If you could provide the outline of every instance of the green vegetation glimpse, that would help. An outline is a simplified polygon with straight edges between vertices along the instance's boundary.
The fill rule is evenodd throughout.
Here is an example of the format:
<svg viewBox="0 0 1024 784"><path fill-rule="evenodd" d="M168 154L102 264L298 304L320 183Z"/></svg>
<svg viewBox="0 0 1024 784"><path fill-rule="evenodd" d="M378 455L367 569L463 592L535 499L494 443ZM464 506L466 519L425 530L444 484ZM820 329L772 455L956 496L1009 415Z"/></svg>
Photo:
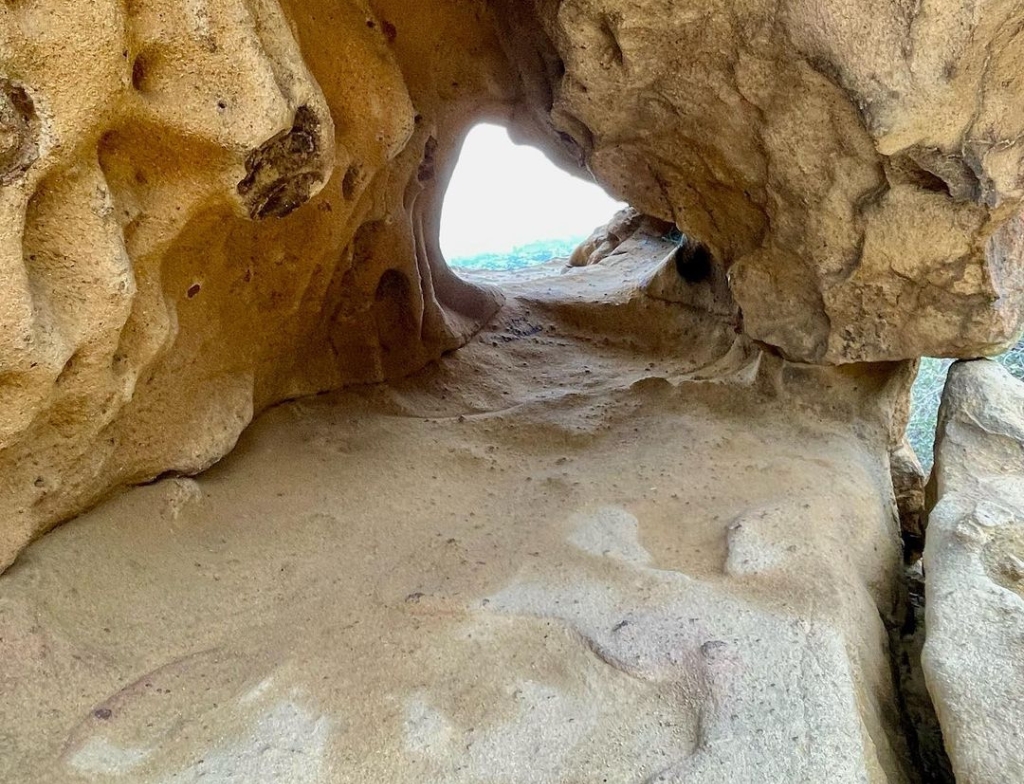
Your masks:
<svg viewBox="0 0 1024 784"><path fill-rule="evenodd" d="M937 423L938 410L947 372L953 361L946 359L924 358L912 390L910 419L907 431L907 435L926 472L930 471L933 461L933 446ZM1024 380L1024 339L1014 347L1005 353L992 359L1001 364L1017 378Z"/></svg>
<svg viewBox="0 0 1024 784"><path fill-rule="evenodd" d="M504 253L487 253L450 259L448 264L454 268L494 271L511 271L543 263L552 259L570 256L577 246L585 240L585 235L552 240L543 240L516 247L511 251Z"/></svg>

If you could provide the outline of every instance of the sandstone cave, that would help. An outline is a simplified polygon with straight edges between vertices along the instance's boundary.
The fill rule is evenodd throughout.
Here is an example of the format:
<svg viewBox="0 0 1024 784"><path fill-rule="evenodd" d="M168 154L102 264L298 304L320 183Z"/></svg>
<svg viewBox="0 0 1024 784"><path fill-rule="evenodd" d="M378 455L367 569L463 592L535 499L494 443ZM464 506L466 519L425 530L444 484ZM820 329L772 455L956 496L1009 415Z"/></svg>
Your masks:
<svg viewBox="0 0 1024 784"><path fill-rule="evenodd" d="M1024 8L1011 3L715 0L10 0L0 5L0 697L0 783L216 783L671 784L1011 784L1024 781L1024 388L999 358L1019 344L1024 324ZM455 272L441 250L443 200L467 132L494 123L626 206L567 254L521 274ZM934 421L912 425L912 387L923 357L952 360ZM909 441L926 430L926 467Z"/></svg>

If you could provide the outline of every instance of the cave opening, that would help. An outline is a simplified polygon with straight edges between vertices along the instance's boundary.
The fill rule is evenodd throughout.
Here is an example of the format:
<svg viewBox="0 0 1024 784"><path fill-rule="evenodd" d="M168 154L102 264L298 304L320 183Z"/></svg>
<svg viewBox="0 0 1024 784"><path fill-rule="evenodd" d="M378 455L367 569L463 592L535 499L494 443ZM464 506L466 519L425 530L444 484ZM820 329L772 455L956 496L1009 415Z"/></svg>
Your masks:
<svg viewBox="0 0 1024 784"><path fill-rule="evenodd" d="M570 256L575 247L626 205L613 199L599 185L560 169L535 147L515 144L504 127L492 124L479 124L469 132L464 142L444 200L440 234L441 250L451 267L466 270L511 271Z"/></svg>

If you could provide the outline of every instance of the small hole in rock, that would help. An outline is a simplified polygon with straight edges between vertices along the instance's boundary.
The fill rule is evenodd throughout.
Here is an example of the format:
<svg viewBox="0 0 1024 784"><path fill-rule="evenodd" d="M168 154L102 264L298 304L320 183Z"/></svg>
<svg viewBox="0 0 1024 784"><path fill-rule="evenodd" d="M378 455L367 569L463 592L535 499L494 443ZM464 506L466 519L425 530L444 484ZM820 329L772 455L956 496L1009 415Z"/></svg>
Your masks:
<svg viewBox="0 0 1024 784"><path fill-rule="evenodd" d="M401 302L408 298L411 291L411 287L407 277L404 273L396 269L388 269L379 279L374 299L379 302L388 300Z"/></svg>
<svg viewBox="0 0 1024 784"><path fill-rule="evenodd" d="M356 191L359 183L360 167L356 164L352 164L347 169L342 182L342 193L344 198L348 201L352 201L355 197Z"/></svg>
<svg viewBox="0 0 1024 784"><path fill-rule="evenodd" d="M436 138L432 136L427 140L425 147L422 161L418 171L418 182L427 182L433 179L436 172L435 163L435 159L438 143Z"/></svg>
<svg viewBox="0 0 1024 784"><path fill-rule="evenodd" d="M680 244L674 252L674 259L677 272L684 281L690 284L696 284L707 280L711 277L712 269L712 258L711 253L707 246L684 235Z"/></svg>
<svg viewBox="0 0 1024 784"><path fill-rule="evenodd" d="M132 64L131 83L134 90L144 93L147 89L147 82L150 70L150 65L149 58L144 54L140 54L134 60Z"/></svg>

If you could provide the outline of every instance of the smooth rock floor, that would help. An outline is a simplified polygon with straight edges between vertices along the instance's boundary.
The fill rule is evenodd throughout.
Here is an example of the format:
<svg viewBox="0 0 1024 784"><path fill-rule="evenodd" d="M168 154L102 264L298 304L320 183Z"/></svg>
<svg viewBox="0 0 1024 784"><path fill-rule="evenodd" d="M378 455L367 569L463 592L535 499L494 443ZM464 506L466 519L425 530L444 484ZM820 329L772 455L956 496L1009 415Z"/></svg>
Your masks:
<svg viewBox="0 0 1024 784"><path fill-rule="evenodd" d="M36 542L0 580L0 782L80 782L460 782L900 782L909 770L891 680L883 617L894 608L899 556L882 426L865 415L851 426L849 410L872 396L857 379L842 381L809 404L803 392L811 383L771 370L754 349L733 346L722 331L680 358L664 321L698 334L697 316L608 287L625 276L613 268L564 305L565 276L524 280L497 321L468 347L408 381L285 404L264 414L225 461L198 478L169 478L113 499ZM619 337L621 321L651 322L649 337Z"/></svg>

